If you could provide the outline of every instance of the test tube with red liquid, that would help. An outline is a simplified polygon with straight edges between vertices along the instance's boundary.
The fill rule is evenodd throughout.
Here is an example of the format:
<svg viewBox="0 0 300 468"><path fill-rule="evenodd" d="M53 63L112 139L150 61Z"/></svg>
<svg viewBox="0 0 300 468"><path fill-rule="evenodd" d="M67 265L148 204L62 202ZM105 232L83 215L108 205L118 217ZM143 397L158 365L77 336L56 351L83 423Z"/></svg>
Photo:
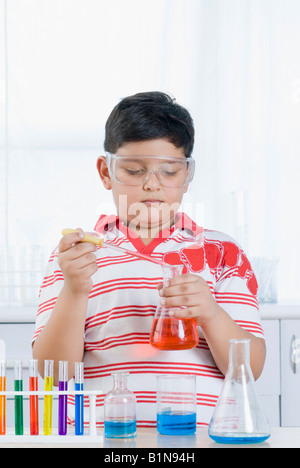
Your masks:
<svg viewBox="0 0 300 468"><path fill-rule="evenodd" d="M6 396L1 394L0 399L0 435L5 435L6 433ZM0 361L0 389L1 393L6 391L6 362L4 361Z"/></svg>
<svg viewBox="0 0 300 468"><path fill-rule="evenodd" d="M59 435L67 435L67 395L59 395L59 401L58 424L58 431ZM59 391L68 391L68 361L59 361Z"/></svg>
<svg viewBox="0 0 300 468"><path fill-rule="evenodd" d="M39 418L38 399L38 395L29 395L30 417L30 435L39 435ZM29 360L29 391L38 391L38 360L34 359Z"/></svg>

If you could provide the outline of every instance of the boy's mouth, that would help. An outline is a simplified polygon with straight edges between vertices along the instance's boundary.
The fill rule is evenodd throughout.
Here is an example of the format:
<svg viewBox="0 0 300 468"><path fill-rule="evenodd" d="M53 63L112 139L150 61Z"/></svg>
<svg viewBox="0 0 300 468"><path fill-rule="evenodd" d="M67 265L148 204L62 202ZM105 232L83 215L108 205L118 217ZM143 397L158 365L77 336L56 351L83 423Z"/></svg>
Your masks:
<svg viewBox="0 0 300 468"><path fill-rule="evenodd" d="M149 207L155 207L159 206L162 202L161 200L153 199L146 199L148 200L144 200L142 203Z"/></svg>

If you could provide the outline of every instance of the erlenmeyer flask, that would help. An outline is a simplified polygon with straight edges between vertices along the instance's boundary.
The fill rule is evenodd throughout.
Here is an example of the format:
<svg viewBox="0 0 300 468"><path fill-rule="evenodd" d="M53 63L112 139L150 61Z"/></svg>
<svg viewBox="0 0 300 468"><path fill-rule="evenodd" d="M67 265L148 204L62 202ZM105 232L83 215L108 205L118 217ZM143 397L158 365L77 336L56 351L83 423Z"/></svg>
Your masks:
<svg viewBox="0 0 300 468"><path fill-rule="evenodd" d="M210 423L208 431L209 436L215 441L220 443L235 444L245 444L262 442L269 438L270 434L270 430L269 425L256 393L254 380L250 364L250 340L230 340L230 359L229 366L221 392Z"/></svg>
<svg viewBox="0 0 300 468"><path fill-rule="evenodd" d="M170 308L158 306L155 313L150 334L150 342L153 347L162 350L177 350L190 349L195 347L199 340L198 332L195 320L190 318L184 319L179 319L174 317L170 317L169 314ZM162 265L163 273L163 278L164 282L169 279L180 275L182 272L183 265Z"/></svg>
<svg viewBox="0 0 300 468"><path fill-rule="evenodd" d="M105 437L112 438L131 438L136 436L136 399L134 393L127 388L127 379L130 373L113 373L114 387L106 395L104 401L104 419Z"/></svg>

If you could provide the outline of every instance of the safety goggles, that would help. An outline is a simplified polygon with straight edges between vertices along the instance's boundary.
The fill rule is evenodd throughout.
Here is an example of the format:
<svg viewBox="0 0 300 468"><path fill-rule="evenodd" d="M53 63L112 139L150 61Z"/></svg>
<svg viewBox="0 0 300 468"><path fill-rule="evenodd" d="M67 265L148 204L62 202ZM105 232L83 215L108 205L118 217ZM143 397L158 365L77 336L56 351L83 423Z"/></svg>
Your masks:
<svg viewBox="0 0 300 468"><path fill-rule="evenodd" d="M195 162L192 157L184 158L178 158L166 156L121 156L110 153L106 153L106 160L110 177L115 181L121 184L131 186L141 186L146 182L152 174L155 174L161 185L165 187L174 188L184 187L192 181L194 174L195 166Z"/></svg>

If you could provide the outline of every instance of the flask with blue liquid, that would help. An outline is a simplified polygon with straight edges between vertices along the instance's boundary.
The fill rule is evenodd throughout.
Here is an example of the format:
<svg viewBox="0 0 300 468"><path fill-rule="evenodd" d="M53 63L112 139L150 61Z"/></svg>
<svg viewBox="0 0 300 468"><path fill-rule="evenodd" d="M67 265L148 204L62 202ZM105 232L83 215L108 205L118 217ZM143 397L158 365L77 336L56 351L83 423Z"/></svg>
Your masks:
<svg viewBox="0 0 300 468"><path fill-rule="evenodd" d="M255 388L255 383L250 364L250 340L235 340L230 340L229 365L223 386L209 426L208 434L215 442L225 444L250 444L263 442L270 437L270 430L268 422L260 403Z"/></svg>
<svg viewBox="0 0 300 468"><path fill-rule="evenodd" d="M112 389L106 395L104 401L104 429L106 438L132 438L136 436L136 399L134 394L127 388L127 380L130 373L112 373L114 385Z"/></svg>

